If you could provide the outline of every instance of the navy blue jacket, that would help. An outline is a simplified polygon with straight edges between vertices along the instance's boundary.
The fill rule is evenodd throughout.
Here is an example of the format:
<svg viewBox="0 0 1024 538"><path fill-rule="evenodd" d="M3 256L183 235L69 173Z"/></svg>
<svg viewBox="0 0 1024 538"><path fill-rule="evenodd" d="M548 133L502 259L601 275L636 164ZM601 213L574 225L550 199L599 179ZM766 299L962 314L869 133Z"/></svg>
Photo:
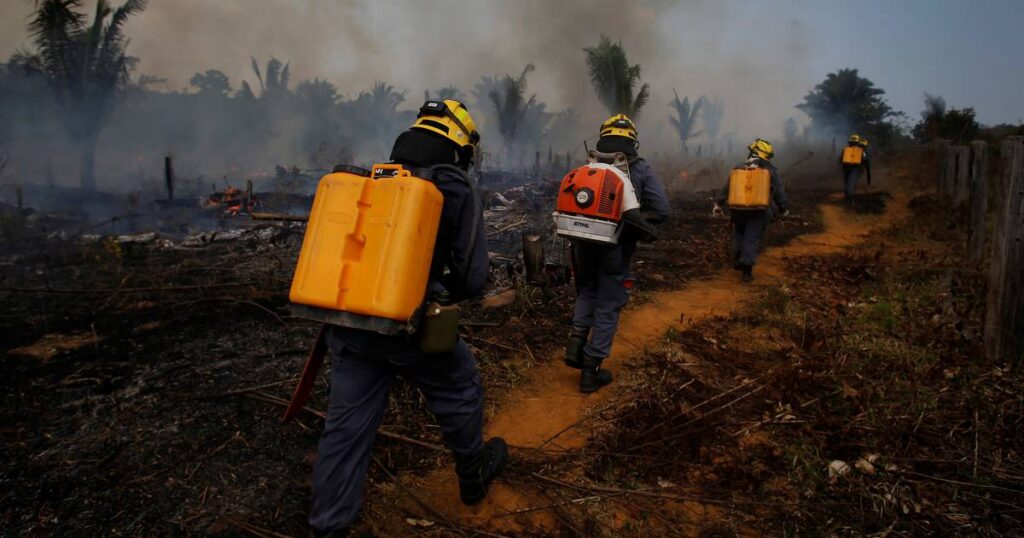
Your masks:
<svg viewBox="0 0 1024 538"><path fill-rule="evenodd" d="M430 273L430 289L435 291L442 287L447 290L456 302L478 296L486 283L489 273L489 258L481 204L474 200L469 188L453 171L441 171L435 179L435 184L444 196L444 203ZM476 220L476 232L471 245L472 227Z"/></svg>
<svg viewBox="0 0 1024 538"><path fill-rule="evenodd" d="M662 184L656 176L650 165L642 158L631 159L629 165L630 179L641 205L641 211L649 222L653 224L661 224L667 219L671 211L669 201Z"/></svg>

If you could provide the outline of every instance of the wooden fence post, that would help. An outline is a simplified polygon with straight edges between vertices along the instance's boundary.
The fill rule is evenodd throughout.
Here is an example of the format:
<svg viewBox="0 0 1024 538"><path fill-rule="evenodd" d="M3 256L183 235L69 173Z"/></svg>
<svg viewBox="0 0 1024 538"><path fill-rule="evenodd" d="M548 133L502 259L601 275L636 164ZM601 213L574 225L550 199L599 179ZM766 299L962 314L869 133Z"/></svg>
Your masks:
<svg viewBox="0 0 1024 538"><path fill-rule="evenodd" d="M165 174L165 184L169 202L174 202L175 177L172 158L169 154L164 161L165 166L164 170Z"/></svg>
<svg viewBox="0 0 1024 538"><path fill-rule="evenodd" d="M987 206L987 185L988 177L987 154L987 144L983 141L973 141L971 144L970 175L970 231L968 245L968 252L971 259L977 261L982 259L984 252Z"/></svg>
<svg viewBox="0 0 1024 538"><path fill-rule="evenodd" d="M1001 146L1004 177L1007 181L1002 208L998 215L993 243L985 325L985 351L987 359L995 361L1021 361L1024 357L1024 140L1008 140Z"/></svg>
<svg viewBox="0 0 1024 538"><path fill-rule="evenodd" d="M957 156L958 153L955 146L950 146L945 155L943 167L944 171L942 178L942 189L941 194L947 197L952 197L953 190L955 183Z"/></svg>
<svg viewBox="0 0 1024 538"><path fill-rule="evenodd" d="M956 166L952 194L953 207L958 208L967 202L970 188L970 174L971 170L970 163L971 152L969 147L965 146L958 146L956 149Z"/></svg>
<svg viewBox="0 0 1024 538"><path fill-rule="evenodd" d="M949 140L939 139L934 142L934 147L935 155L938 160L938 173L936 177L936 191L940 194L944 193L947 170L947 156L950 150L951 144Z"/></svg>

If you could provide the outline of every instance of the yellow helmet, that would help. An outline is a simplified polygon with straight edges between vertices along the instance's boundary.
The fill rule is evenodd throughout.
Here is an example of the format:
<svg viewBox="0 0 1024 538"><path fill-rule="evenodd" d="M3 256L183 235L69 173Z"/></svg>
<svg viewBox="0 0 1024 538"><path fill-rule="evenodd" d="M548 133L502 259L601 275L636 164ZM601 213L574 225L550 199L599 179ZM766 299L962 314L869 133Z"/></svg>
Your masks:
<svg viewBox="0 0 1024 538"><path fill-rule="evenodd" d="M848 142L852 144L861 144L865 143L865 140L858 134L854 134L849 137Z"/></svg>
<svg viewBox="0 0 1024 538"><path fill-rule="evenodd" d="M773 146L766 140L758 138L752 144L748 146L748 149L752 155L755 155L763 159L768 160L772 159L774 156Z"/></svg>
<svg viewBox="0 0 1024 538"><path fill-rule="evenodd" d="M416 120L411 128L430 131L441 135L455 143L462 149L475 149L481 139L473 119L470 115L466 106L458 100L450 99L444 100L428 100L421 106Z"/></svg>
<svg viewBox="0 0 1024 538"><path fill-rule="evenodd" d="M600 137L611 136L620 136L628 138L638 143L638 136L636 127L632 120L624 114L617 114L612 116L602 123L600 129Z"/></svg>

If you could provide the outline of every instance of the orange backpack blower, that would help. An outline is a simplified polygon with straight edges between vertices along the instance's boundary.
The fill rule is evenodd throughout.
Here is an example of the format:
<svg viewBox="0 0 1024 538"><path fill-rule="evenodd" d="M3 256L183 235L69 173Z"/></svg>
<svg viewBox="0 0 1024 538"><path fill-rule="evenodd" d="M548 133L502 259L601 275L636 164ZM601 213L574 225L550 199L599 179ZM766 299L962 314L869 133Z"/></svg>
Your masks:
<svg viewBox="0 0 1024 538"><path fill-rule="evenodd" d="M640 205L629 177L627 161L623 153L608 154L591 151L588 156L588 163L571 171L562 180L557 200L556 210L553 214L557 234L564 237L605 244L617 244L629 214L639 212Z"/></svg>

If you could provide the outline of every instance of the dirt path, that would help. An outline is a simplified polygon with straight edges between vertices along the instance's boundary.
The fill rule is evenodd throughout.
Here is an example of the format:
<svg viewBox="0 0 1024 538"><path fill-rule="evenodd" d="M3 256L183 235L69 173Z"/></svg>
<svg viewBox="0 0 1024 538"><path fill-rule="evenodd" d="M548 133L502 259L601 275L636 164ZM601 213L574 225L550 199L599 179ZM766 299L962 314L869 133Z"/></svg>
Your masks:
<svg viewBox="0 0 1024 538"><path fill-rule="evenodd" d="M759 294L763 289L780 283L787 258L836 252L858 243L874 229L890 226L904 215L907 198L896 192L883 215L860 215L844 210L837 195L822 205L825 232L797 237L785 246L767 249L760 257L753 284L743 286L736 271L727 268L707 279L696 281L682 290L655 293L648 303L623 311L611 358L604 364L618 377L632 359L657 342L667 330L698 322L710 316L728 314ZM564 366L560 356L531 371L530 380L510 395L486 426L485 437L502 436L515 448L579 448L585 444L591 427L586 418L591 411L630 396L617 393L615 384L595 394L583 395L577 391L578 372ZM533 505L527 493L501 483L495 485L487 499L477 507L466 507L457 501L457 488L450 469L442 469L409 485L436 511L461 525L486 528L499 532L514 532L522 529L513 516L529 514L529 526L554 530L558 523L543 511L525 511Z"/></svg>

